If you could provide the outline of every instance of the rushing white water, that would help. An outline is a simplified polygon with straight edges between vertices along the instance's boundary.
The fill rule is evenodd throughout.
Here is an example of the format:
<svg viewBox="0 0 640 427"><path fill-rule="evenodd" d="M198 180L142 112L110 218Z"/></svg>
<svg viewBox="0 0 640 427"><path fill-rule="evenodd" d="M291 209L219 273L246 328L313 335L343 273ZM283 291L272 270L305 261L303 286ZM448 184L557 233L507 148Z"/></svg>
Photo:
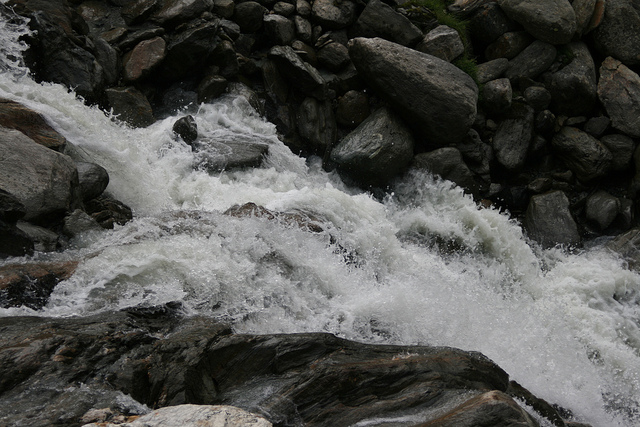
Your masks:
<svg viewBox="0 0 640 427"><path fill-rule="evenodd" d="M0 309L0 315L74 316L139 305L181 301L188 313L211 315L233 323L237 331L255 333L325 331L364 342L441 345L480 351L495 361L517 381L537 395L572 411L578 418L598 426L628 426L640 424L640 278L613 255L598 247L570 255L556 249L543 251L527 243L517 223L493 209L480 209L456 187L424 174L409 175L397 183L385 201L344 185L336 175L323 171L318 160L305 161L295 156L276 138L274 126L257 116L243 98L226 98L214 104L192 107L201 136L223 139L239 134L270 142L270 153L262 168L211 174L193 168L194 156L189 147L172 135L173 116L144 129L131 129L111 119L98 109L87 107L60 85L36 84L20 70L19 53L24 47L14 41L21 26L0 26L4 48L0 50L4 67L0 76L0 96L16 100L43 114L72 144L74 156L100 164L110 172L109 193L133 208L136 218L128 225L75 239L72 249L60 254L35 254L34 259L83 259L74 275L57 286L47 307L37 313L24 308ZM238 218L222 214L228 207L250 201L274 211L303 210L323 219L325 233L312 233L264 218Z"/></svg>

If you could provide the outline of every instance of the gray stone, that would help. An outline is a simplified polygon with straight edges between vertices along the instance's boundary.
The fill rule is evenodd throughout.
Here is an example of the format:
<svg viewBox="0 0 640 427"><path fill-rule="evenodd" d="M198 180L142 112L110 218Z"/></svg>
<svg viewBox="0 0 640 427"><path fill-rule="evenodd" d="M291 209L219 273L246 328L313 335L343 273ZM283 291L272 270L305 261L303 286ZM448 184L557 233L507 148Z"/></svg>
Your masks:
<svg viewBox="0 0 640 427"><path fill-rule="evenodd" d="M475 120L478 89L471 77L453 65L440 59L379 38L370 39L356 38L349 41L349 51L352 61L364 80L373 87L402 114L409 124L421 130L430 143L442 145L463 139Z"/></svg>
<svg viewBox="0 0 640 427"><path fill-rule="evenodd" d="M218 173L225 170L252 168L259 167L268 153L269 147L268 143L258 142L253 138L236 134L233 139L227 139L223 142L210 139L202 138L194 143L195 152L195 166L211 173Z"/></svg>
<svg viewBox="0 0 640 427"><path fill-rule="evenodd" d="M532 43L519 54L509 62L509 66L504 75L510 79L516 81L519 79L534 79L548 69L555 61L557 52L555 47L548 43L537 40Z"/></svg>
<svg viewBox="0 0 640 427"><path fill-rule="evenodd" d="M277 14L268 14L264 16L263 23L265 32L275 45L289 45L295 38L295 30L294 23L289 19L284 16Z"/></svg>
<svg viewBox="0 0 640 427"><path fill-rule="evenodd" d="M235 4L233 0L214 0L213 5L213 12L217 15L223 18L228 19L232 18L235 10Z"/></svg>
<svg viewBox="0 0 640 427"><path fill-rule="evenodd" d="M297 127L299 135L308 147L310 151L322 155L333 146L337 136L337 129L332 107L330 101L319 101L315 98L307 97L302 103L297 113Z"/></svg>
<svg viewBox="0 0 640 427"><path fill-rule="evenodd" d="M576 128L564 126L552 139L551 143L554 150L558 156L562 159L569 169L575 173L577 178L583 182L588 182L606 175L610 171L613 157L610 151L596 139L588 134Z"/></svg>
<svg viewBox="0 0 640 427"><path fill-rule="evenodd" d="M166 43L162 37L155 37L155 38L141 42L129 53L124 58L124 79L131 82L138 80L150 74L152 70L160 64L164 58L166 53Z"/></svg>
<svg viewBox="0 0 640 427"><path fill-rule="evenodd" d="M295 30L297 35L300 40L307 43L312 42L312 37L313 33L312 26L309 20L297 15L293 19Z"/></svg>
<svg viewBox="0 0 640 427"><path fill-rule="evenodd" d="M497 0L500 6L509 17L519 23L531 34L537 39L552 44L564 44L570 42L576 31L577 26L575 13L569 0Z"/></svg>
<svg viewBox="0 0 640 427"><path fill-rule="evenodd" d="M101 37L93 37L92 40L94 47L93 51L96 59L102 68L106 86L107 85L112 85L116 83L120 75L121 61L119 52L105 40Z"/></svg>
<svg viewBox="0 0 640 427"><path fill-rule="evenodd" d="M493 139L493 148L496 159L503 167L510 171L515 171L522 168L526 159L531 141L533 136L534 118L534 112L532 108L526 105L518 104L514 104L508 117L500 122Z"/></svg>
<svg viewBox="0 0 640 427"><path fill-rule="evenodd" d="M18 200L25 208L24 220L32 222L52 222L64 215L68 211L74 209L81 201L78 189L78 175L75 163L70 157L54 151L36 143L21 132L0 127L0 187Z"/></svg>
<svg viewBox="0 0 640 427"><path fill-rule="evenodd" d="M379 37L399 44L405 46L413 46L423 37L423 33L408 18L394 10L393 8L379 0L370 0L367 5L358 18L353 30L354 33L361 37Z"/></svg>
<svg viewBox="0 0 640 427"><path fill-rule="evenodd" d="M186 22L200 16L202 13L211 9L213 5L213 0L166 0L163 1L159 10L152 15L152 20L162 25L174 27L183 22Z"/></svg>
<svg viewBox="0 0 640 427"><path fill-rule="evenodd" d="M254 33L260 30L263 24L263 16L269 12L265 7L254 1L248 1L236 4L233 17L233 21L236 22L244 33Z"/></svg>
<svg viewBox="0 0 640 427"><path fill-rule="evenodd" d="M597 0L573 0L572 4L576 17L576 35L580 37L586 33L588 29L593 16Z"/></svg>
<svg viewBox="0 0 640 427"><path fill-rule="evenodd" d="M138 0L134 1L128 1L122 5L121 15L127 25L134 25L142 22L149 18L149 17L155 10L159 3L159 0Z"/></svg>
<svg viewBox="0 0 640 427"><path fill-rule="evenodd" d="M366 119L370 115L369 98L364 92L352 90L347 92L338 99L338 104L336 110L336 119L339 124L350 127L356 127Z"/></svg>
<svg viewBox="0 0 640 427"><path fill-rule="evenodd" d="M219 26L219 20L202 23L193 27L190 27L175 35L169 41L165 58L159 70L159 73L162 79L172 82L178 81L186 76L192 76L198 71L202 69L204 64L207 64L211 55L217 46L219 41L217 37Z"/></svg>
<svg viewBox="0 0 640 427"><path fill-rule="evenodd" d="M277 1L273 7L273 9L274 13L287 17L289 17L295 13L296 8L295 4L292 4L287 2L281 1Z"/></svg>
<svg viewBox="0 0 640 427"><path fill-rule="evenodd" d="M101 195L107 187L109 182L109 175L106 169L99 165L94 163L84 162L76 162L76 166L78 173L79 188L81 196L84 201L90 200Z"/></svg>
<svg viewBox="0 0 640 427"><path fill-rule="evenodd" d="M483 83L500 78L504 73L508 67L509 61L505 58L500 58L491 60L477 65L477 72L476 76L479 83Z"/></svg>
<svg viewBox="0 0 640 427"><path fill-rule="evenodd" d="M635 144L632 138L625 135L615 134L610 134L600 138L600 142L612 153L611 171L624 171L630 168L635 148Z"/></svg>
<svg viewBox="0 0 640 427"><path fill-rule="evenodd" d="M33 243L33 250L40 252L52 252L58 250L62 247L60 236L55 232L49 229L42 227L23 221L18 221L16 226L20 231L24 232Z"/></svg>
<svg viewBox="0 0 640 427"><path fill-rule="evenodd" d="M197 124L194 118L190 115L182 117L175 122L172 128L173 132L181 138L186 143L190 145L198 138L198 131Z"/></svg>
<svg viewBox="0 0 640 427"><path fill-rule="evenodd" d="M606 247L620 256L627 262L630 268L639 271L640 269L640 227L637 227L617 236L606 244Z"/></svg>
<svg viewBox="0 0 640 427"><path fill-rule="evenodd" d="M337 42L330 42L317 51L317 59L320 65L325 67L332 72L338 72L349 63L350 59L347 47Z"/></svg>
<svg viewBox="0 0 640 427"><path fill-rule="evenodd" d="M311 9L312 11L311 4L306 0L296 0L295 5L296 3L296 13L305 18L307 18L311 16Z"/></svg>
<svg viewBox="0 0 640 427"><path fill-rule="evenodd" d="M354 130L343 139L331 152L330 159L338 165L339 170L362 184L378 186L386 185L393 178L405 169L413 158L414 141L410 132L398 117L386 108L381 108L373 113Z"/></svg>
<svg viewBox="0 0 640 427"><path fill-rule="evenodd" d="M483 105L490 113L499 113L505 111L510 108L512 100L512 89L509 78L502 78L486 82L483 88Z"/></svg>
<svg viewBox="0 0 640 427"><path fill-rule="evenodd" d="M640 137L640 76L631 70L619 61L608 56L603 62L600 68L600 77L597 87L597 95L605 108L614 128L632 137Z"/></svg>
<svg viewBox="0 0 640 427"><path fill-rule="evenodd" d="M476 195L478 194L479 187L472 172L464 161L460 152L457 148L449 147L444 147L433 151L416 155L412 164L412 168L424 169L445 179L453 182L470 193Z"/></svg>
<svg viewBox="0 0 640 427"><path fill-rule="evenodd" d="M32 255L34 251L34 244L32 238L13 224L10 224L0 220L0 260L9 257L17 256ZM4 289L0 289L0 306L5 307L9 306L5 302L2 293Z"/></svg>
<svg viewBox="0 0 640 427"><path fill-rule="evenodd" d="M640 14L635 0L608 0L604 9L604 16L600 25L593 33L596 48L605 55L613 57L627 65L632 66L640 64Z"/></svg>
<svg viewBox="0 0 640 427"><path fill-rule="evenodd" d="M467 7L468 12L462 16L458 15L458 19L464 19L468 22L467 31L471 39L480 46L485 46L492 43L502 35L520 28L513 20L508 17L495 1L463 0Z"/></svg>
<svg viewBox="0 0 640 427"><path fill-rule="evenodd" d="M51 149L59 152L63 152L67 146L67 140L59 133L49 125L43 116L36 112L17 102L6 99L0 98L0 126L20 131L37 143Z"/></svg>
<svg viewBox="0 0 640 427"><path fill-rule="evenodd" d="M617 197L613 196L605 191L599 190L587 198L585 206L585 215L587 220L597 225L600 230L604 230L610 226L620 211L621 205L620 201Z"/></svg>
<svg viewBox="0 0 640 427"><path fill-rule="evenodd" d="M353 23L356 18L356 4L350 0L317 0L313 1L311 13L313 18L324 28L332 30L345 28Z"/></svg>
<svg viewBox="0 0 640 427"><path fill-rule="evenodd" d="M513 32L508 32L503 34L485 49L485 57L489 60L500 58L512 59L522 52L523 50L533 42L532 36L528 33L524 31L517 31Z"/></svg>
<svg viewBox="0 0 640 427"><path fill-rule="evenodd" d="M268 56L276 65L280 73L291 81L296 82L296 88L304 93L315 97L321 100L326 97L325 88L325 81L314 67L302 60L290 46L274 46L269 52Z"/></svg>
<svg viewBox="0 0 640 427"><path fill-rule="evenodd" d="M524 90L524 97L527 103L536 111L541 111L547 109L551 101L551 94L545 87L537 86L531 86Z"/></svg>
<svg viewBox="0 0 640 427"><path fill-rule="evenodd" d="M95 232L103 230L99 223L85 212L79 209L78 208L64 218L63 227L63 233L70 238L76 237L82 234L93 231Z"/></svg>
<svg viewBox="0 0 640 427"><path fill-rule="evenodd" d="M606 116L596 116L598 117L593 117L589 119L585 125L584 130L588 133L596 137L601 136L609 127L612 121Z"/></svg>
<svg viewBox="0 0 640 427"><path fill-rule="evenodd" d="M440 25L426 34L416 47L416 50L438 57L450 63L464 53L464 46L460 37L457 31L445 25Z"/></svg>
<svg viewBox="0 0 640 427"><path fill-rule="evenodd" d="M133 87L120 87L118 88L111 88L104 90L114 115L119 119L134 127L147 127L155 122L152 109L146 97L140 91Z"/></svg>
<svg viewBox="0 0 640 427"><path fill-rule="evenodd" d="M580 244L581 240L575 220L573 218L569 209L569 201L566 195L561 191L555 191L548 193L536 195L531 197L525 216L524 225L529 237L540 244L545 248L549 248L558 245L567 245L571 246Z"/></svg>
<svg viewBox="0 0 640 427"><path fill-rule="evenodd" d="M6 191L0 188L0 221L2 221L11 224L16 223L20 219L26 214L26 209L24 205L15 197Z"/></svg>
<svg viewBox="0 0 640 427"><path fill-rule="evenodd" d="M552 74L546 81L546 85L551 93L555 111L560 114L572 116L590 113L596 104L597 96L597 88L595 64L587 46L582 42L574 42L565 46L562 54L570 56L570 62L565 66Z"/></svg>

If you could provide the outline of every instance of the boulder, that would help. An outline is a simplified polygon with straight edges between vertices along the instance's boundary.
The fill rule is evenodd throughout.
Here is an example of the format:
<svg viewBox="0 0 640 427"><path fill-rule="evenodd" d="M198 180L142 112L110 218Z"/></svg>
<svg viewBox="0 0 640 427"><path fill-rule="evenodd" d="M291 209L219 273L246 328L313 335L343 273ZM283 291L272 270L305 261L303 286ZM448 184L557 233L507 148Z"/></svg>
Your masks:
<svg viewBox="0 0 640 427"><path fill-rule="evenodd" d="M303 16L295 15L293 19L294 24L297 37L302 41L308 43L312 42L313 31L312 26L309 20L302 17Z"/></svg>
<svg viewBox="0 0 640 427"><path fill-rule="evenodd" d="M0 260L9 257L17 257L27 255L32 255L34 251L34 243L31 237L23 231L19 229L16 225L0 220ZM0 286L0 304L2 304L3 292Z"/></svg>
<svg viewBox="0 0 640 427"><path fill-rule="evenodd" d="M72 159L67 156L44 147L18 131L4 128L0 128L0 187L18 200L25 208L24 220L38 222L54 222L62 217L67 212L76 207L81 201L78 189L78 174L75 164Z"/></svg>
<svg viewBox="0 0 640 427"><path fill-rule="evenodd" d="M335 42L330 42L318 50L317 55L318 63L332 72L337 72L344 68L350 61L349 55L347 47L342 44Z"/></svg>
<svg viewBox="0 0 640 427"><path fill-rule="evenodd" d="M607 242L606 247L610 250L616 253L625 260L630 268L640 272L640 227L636 227L618 236Z"/></svg>
<svg viewBox="0 0 640 427"><path fill-rule="evenodd" d="M305 18L309 18L311 15L312 7L311 9L311 4L306 0L296 0L295 2L296 8L296 12L301 16Z"/></svg>
<svg viewBox="0 0 640 427"><path fill-rule="evenodd" d="M363 92L352 90L347 92L338 99L338 103L336 109L336 119L338 124L349 127L356 127L369 116L370 112L369 101L369 97Z"/></svg>
<svg viewBox="0 0 640 427"><path fill-rule="evenodd" d="M445 147L426 153L421 153L415 156L412 165L413 168L422 169L426 170L445 179L453 182L471 194L478 195L479 187L471 171L464 161L460 152L457 148L449 147Z"/></svg>
<svg viewBox="0 0 640 427"><path fill-rule="evenodd" d="M98 36L97 36L92 36L91 40L94 46L93 52L97 61L102 68L106 86L115 85L120 77L121 66L122 68L120 55L118 50L110 44L103 38Z"/></svg>
<svg viewBox="0 0 640 427"><path fill-rule="evenodd" d="M175 122L172 128L173 132L181 138L183 139L183 141L190 145L198 138L198 131L197 124L194 118L190 115L182 117Z"/></svg>
<svg viewBox="0 0 640 427"><path fill-rule="evenodd" d="M505 77L509 78L515 83L521 79L535 79L552 65L556 58L557 52L555 47L548 43L537 40L528 46L514 58L510 60L509 65L505 73Z"/></svg>
<svg viewBox="0 0 640 427"><path fill-rule="evenodd" d="M228 84L227 79L217 74L212 74L204 77L200 82L197 89L198 98L198 102L203 103L209 102L219 97L224 94Z"/></svg>
<svg viewBox="0 0 640 427"><path fill-rule="evenodd" d="M214 0L213 7L212 11L217 15L223 18L228 19L232 18L234 13L235 8L235 4L233 0Z"/></svg>
<svg viewBox="0 0 640 427"><path fill-rule="evenodd" d="M513 59L532 43L533 39L531 35L525 31L514 31L510 32L504 33L485 49L485 57L489 60L500 58Z"/></svg>
<svg viewBox="0 0 640 427"><path fill-rule="evenodd" d="M551 74L546 80L546 86L552 95L553 105L553 110L560 114L570 116L578 116L588 114L592 111L596 104L597 96L597 85L595 64L587 46L584 42L574 42L565 46L561 54L567 56L570 62L559 70Z"/></svg>
<svg viewBox="0 0 640 427"><path fill-rule="evenodd" d="M88 201L101 195L107 187L109 182L109 173L102 167L94 163L86 162L76 162L76 166L78 173L79 190L83 201Z"/></svg>
<svg viewBox="0 0 640 427"><path fill-rule="evenodd" d="M571 4L568 0L498 0L498 4L506 14L509 17L520 24L531 34L537 39L544 42L557 45L561 44L565 44L571 41L576 31L577 27L576 16Z"/></svg>
<svg viewBox="0 0 640 427"><path fill-rule="evenodd" d="M126 52L134 48L138 44L143 41L152 39L156 37L160 37L165 35L165 29L161 27L153 26L149 26L148 28L144 28L140 29L134 31L126 32L124 37L118 40L117 45L116 43L117 48L124 52Z"/></svg>
<svg viewBox="0 0 640 427"><path fill-rule="evenodd" d="M279 45L289 45L295 38L295 29L293 21L292 21L284 16L277 14L266 14L263 19L264 31L274 44Z"/></svg>
<svg viewBox="0 0 640 427"><path fill-rule="evenodd" d="M404 46L414 46L423 36L422 31L418 28L405 16L397 12L390 6L379 0L370 0L358 18L352 31L357 35L361 37L379 37Z"/></svg>
<svg viewBox="0 0 640 427"><path fill-rule="evenodd" d="M17 221L16 226L20 231L24 232L33 243L33 250L40 252L51 252L61 250L64 246L64 241L59 234L49 229L23 221Z"/></svg>
<svg viewBox="0 0 640 427"><path fill-rule="evenodd" d="M517 171L523 167L527 156L533 135L534 125L534 112L532 108L526 105L514 103L513 107L509 112L508 117L500 122L494 136L492 144L496 160L508 171Z"/></svg>
<svg viewBox="0 0 640 427"><path fill-rule="evenodd" d="M175 27L181 23L189 21L200 16L203 12L211 10L213 6L213 0L163 0L160 7L152 16L151 20L161 25L169 27Z"/></svg>
<svg viewBox="0 0 640 427"><path fill-rule="evenodd" d="M495 1L466 1L466 11L462 15L468 22L468 31L477 46L483 47L494 42L505 33L514 31L520 28L513 20L508 17ZM456 1L450 8L455 5ZM461 16L458 12L456 15Z"/></svg>
<svg viewBox="0 0 640 427"><path fill-rule="evenodd" d="M14 101L0 98L0 126L18 130L36 142L44 146L60 152L64 151L67 140L51 127L41 115L26 107Z"/></svg>
<svg viewBox="0 0 640 427"><path fill-rule="evenodd" d="M286 17L290 17L294 14L296 9L296 5L294 4L283 1L277 1L273 6L273 12L276 14Z"/></svg>
<svg viewBox="0 0 640 427"><path fill-rule="evenodd" d="M337 137L336 121L334 115L331 103L328 101L320 101L311 97L307 97L300 106L297 113L297 128L300 136L308 148L309 152L318 153L321 157L332 147Z"/></svg>
<svg viewBox="0 0 640 427"><path fill-rule="evenodd" d="M609 57L602 62L600 69L600 77L597 87L597 94L611 120L612 126L616 129L632 137L640 137L640 112L637 107L640 106L640 76L616 59Z"/></svg>
<svg viewBox="0 0 640 427"><path fill-rule="evenodd" d="M607 0L604 9L604 15L601 23L597 29L593 32L593 38L597 49L605 56L611 56L629 66L640 65L640 14L635 0Z"/></svg>
<svg viewBox="0 0 640 427"><path fill-rule="evenodd" d="M303 61L297 53L289 46L274 46L269 52L268 56L276 65L278 71L290 81L296 82L296 88L305 94L316 97L321 100L326 98L325 81L315 68L308 63Z"/></svg>
<svg viewBox="0 0 640 427"><path fill-rule="evenodd" d="M127 25L135 25L147 20L160 4L159 0L137 0L135 1L127 1L122 6L121 15Z"/></svg>
<svg viewBox="0 0 640 427"><path fill-rule="evenodd" d="M366 185L383 186L407 167L413 158L414 141L410 132L399 118L387 108L381 108L373 113L335 147L331 150L330 159L338 165L338 169L359 183Z"/></svg>
<svg viewBox="0 0 640 427"><path fill-rule="evenodd" d="M573 0L572 4L576 17L576 36L582 37L589 30L589 26L591 22L594 13L597 0Z"/></svg>
<svg viewBox="0 0 640 427"><path fill-rule="evenodd" d="M512 99L512 87L509 79L505 78L501 78L487 82L486 82L483 88L483 94L482 103L488 112L496 114L506 111L511 107Z"/></svg>
<svg viewBox="0 0 640 427"><path fill-rule="evenodd" d="M26 209L24 205L15 197L6 191L0 188L0 221L3 221L7 223L14 224L26 214Z"/></svg>
<svg viewBox="0 0 640 427"><path fill-rule="evenodd" d="M325 29L334 30L345 28L353 23L356 18L356 4L350 0L316 0L312 2L311 15L315 21Z"/></svg>
<svg viewBox="0 0 640 427"><path fill-rule="evenodd" d="M492 60L479 64L478 64L477 68L476 77L479 83L483 84L496 79L500 78L504 73L508 67L509 61L505 58L500 58Z"/></svg>
<svg viewBox="0 0 640 427"><path fill-rule="evenodd" d="M64 218L62 231L65 236L72 238L85 233L93 231L99 231L104 230L96 220L81 209L76 209Z"/></svg>
<svg viewBox="0 0 640 427"><path fill-rule="evenodd" d="M426 34L416 47L418 51L435 56L450 63L464 53L464 46L458 32L452 28L445 25L440 25Z"/></svg>
<svg viewBox="0 0 640 427"><path fill-rule="evenodd" d="M610 226L620 211L621 207L621 204L619 199L603 190L598 190L587 198L585 206L585 215L588 221L594 224L596 224L599 230L604 230Z"/></svg>
<svg viewBox="0 0 640 427"><path fill-rule="evenodd" d="M215 65L211 68L216 71L216 73L229 80L234 79L238 74L240 65L238 59L238 55L232 42L228 40L222 40L216 45L215 49L211 52L210 62Z"/></svg>
<svg viewBox="0 0 640 427"><path fill-rule="evenodd" d="M625 171L630 168L634 153L635 145L633 139L625 135L615 134L610 134L600 138L600 142L612 153L611 170L612 172L616 171Z"/></svg>
<svg viewBox="0 0 640 427"><path fill-rule="evenodd" d="M600 137L610 127L611 121L609 117L605 116L598 116L589 118L585 124L584 129L586 132L596 137Z"/></svg>
<svg viewBox="0 0 640 427"><path fill-rule="evenodd" d="M132 210L121 202L114 199L106 194L103 194L98 197L85 202L85 211L89 214L105 229L112 229L115 224L124 225L133 218L133 214Z"/></svg>
<svg viewBox="0 0 640 427"><path fill-rule="evenodd" d="M564 162L571 171L575 173L577 178L583 182L590 182L607 174L611 169L611 165L613 157L610 151L596 139L585 132L576 128L564 126L552 139L551 142L553 148L556 153Z"/></svg>
<svg viewBox="0 0 640 427"><path fill-rule="evenodd" d="M264 157L268 153L269 147L268 143L256 142L255 137L236 135L222 141L205 138L201 138L194 142L192 146L196 152L194 156L194 166L205 170L211 173L218 173L224 170L229 170L256 167L258 167L262 164Z"/></svg>
<svg viewBox="0 0 640 427"><path fill-rule="evenodd" d="M453 143L463 138L475 120L478 89L472 78L450 63L430 55L425 54L379 38L368 39L356 38L349 41L349 53L355 66L364 79L368 83L396 109L410 125L414 126L424 134L429 143L442 146L448 143Z"/></svg>
<svg viewBox="0 0 640 427"><path fill-rule="evenodd" d="M580 244L581 240L575 220L573 218L569 209L569 201L566 195L561 191L555 191L547 193L532 196L526 211L524 222L524 226L529 237L539 243L545 248L549 248L558 245L567 245L571 246Z"/></svg>
<svg viewBox="0 0 640 427"><path fill-rule="evenodd" d="M133 50L124 57L124 77L125 81L136 81L148 75L161 63L165 56L166 50L166 43L162 37L157 37L143 41L136 45Z"/></svg>
<svg viewBox="0 0 640 427"><path fill-rule="evenodd" d="M260 30L263 24L263 17L268 11L264 6L254 1L247 1L235 5L233 19L240 27L241 31L245 33L254 33Z"/></svg>
<svg viewBox="0 0 640 427"><path fill-rule="evenodd" d="M150 104L146 97L137 89L133 87L113 87L105 90L105 94L114 115L119 119L133 127L147 127L155 122L155 118Z"/></svg>
<svg viewBox="0 0 640 427"><path fill-rule="evenodd" d="M317 233L321 233L325 231L326 220L306 211L299 210L295 210L288 212L282 212L272 211L254 203L249 202L242 205L233 205L222 214L238 218L263 218L271 221L275 221L284 226L290 228L298 228L306 232Z"/></svg>
<svg viewBox="0 0 640 427"><path fill-rule="evenodd" d="M551 94L545 87L539 86L531 86L524 90L524 97L527 103L536 111L542 111L548 108L552 98Z"/></svg>

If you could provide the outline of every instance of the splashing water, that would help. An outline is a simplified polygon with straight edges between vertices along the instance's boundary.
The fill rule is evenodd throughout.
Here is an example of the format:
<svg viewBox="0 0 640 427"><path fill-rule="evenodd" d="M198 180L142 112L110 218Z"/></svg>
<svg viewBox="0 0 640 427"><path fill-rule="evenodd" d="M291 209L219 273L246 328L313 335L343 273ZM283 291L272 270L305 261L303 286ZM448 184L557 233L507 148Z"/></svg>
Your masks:
<svg viewBox="0 0 640 427"><path fill-rule="evenodd" d="M526 241L517 223L493 209L481 209L455 186L418 172L402 178L383 201L345 185L335 174L323 171L318 159L303 160L295 156L277 139L274 126L255 114L244 98L225 98L214 104L203 104L192 110L201 135L222 140L240 135L269 143L269 154L261 168L212 174L194 167L194 153L170 131L176 117L169 117L145 129L130 129L96 109L86 106L60 85L34 83L27 75L14 73L23 44L8 45L2 38L0 96L20 102L44 115L68 140L74 157L103 165L112 177L107 192L133 208L136 219L117 229L80 236L64 254L35 254L34 259L82 259L75 275L57 286L47 306L38 313L24 308L0 309L0 315L74 316L134 306L180 301L189 313L213 316L232 323L237 331L257 333L324 331L363 342L444 345L483 352L535 394L572 411L578 418L596 425L637 425L640 421L640 277L605 249L595 247L573 255L554 249L544 251ZM277 212L305 211L322 219L324 232L312 233L261 217L239 218L222 214L229 206L252 202ZM1 23L0 34L26 30Z"/></svg>

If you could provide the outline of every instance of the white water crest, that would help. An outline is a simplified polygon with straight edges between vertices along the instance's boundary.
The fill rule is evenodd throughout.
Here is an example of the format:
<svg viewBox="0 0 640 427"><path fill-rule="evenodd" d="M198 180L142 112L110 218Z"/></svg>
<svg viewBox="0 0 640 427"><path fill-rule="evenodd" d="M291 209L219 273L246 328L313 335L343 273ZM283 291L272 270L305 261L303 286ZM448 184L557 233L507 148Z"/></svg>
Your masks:
<svg viewBox="0 0 640 427"><path fill-rule="evenodd" d="M257 333L321 331L364 342L453 346L483 352L534 394L573 412L577 419L599 426L631 426L640 424L640 277L614 255L597 246L571 255L558 249L544 250L528 243L516 221L493 209L482 209L450 183L417 172L401 178L384 201L344 184L335 173L324 172L318 159L303 160L290 152L277 138L274 126L257 115L244 98L224 98L215 103L190 107L201 136L221 140L239 135L269 143L269 153L262 168L211 174L197 168L191 148L172 134L172 125L184 112L143 129L132 129L86 105L60 85L35 83L25 74L12 72L19 63L1 69L0 96L20 102L39 112L68 139L74 157L103 165L111 176L107 192L133 208L135 220L112 230L80 236L64 254L34 254L34 260L82 259L74 275L58 285L44 310L0 309L0 315L78 316L136 306L180 301L188 314L213 316L234 325L235 331ZM304 212L319 218L325 231L316 234L279 221L255 217L240 218L222 214L230 206L252 202L278 212ZM4 57L16 58L23 46L6 46Z"/></svg>

